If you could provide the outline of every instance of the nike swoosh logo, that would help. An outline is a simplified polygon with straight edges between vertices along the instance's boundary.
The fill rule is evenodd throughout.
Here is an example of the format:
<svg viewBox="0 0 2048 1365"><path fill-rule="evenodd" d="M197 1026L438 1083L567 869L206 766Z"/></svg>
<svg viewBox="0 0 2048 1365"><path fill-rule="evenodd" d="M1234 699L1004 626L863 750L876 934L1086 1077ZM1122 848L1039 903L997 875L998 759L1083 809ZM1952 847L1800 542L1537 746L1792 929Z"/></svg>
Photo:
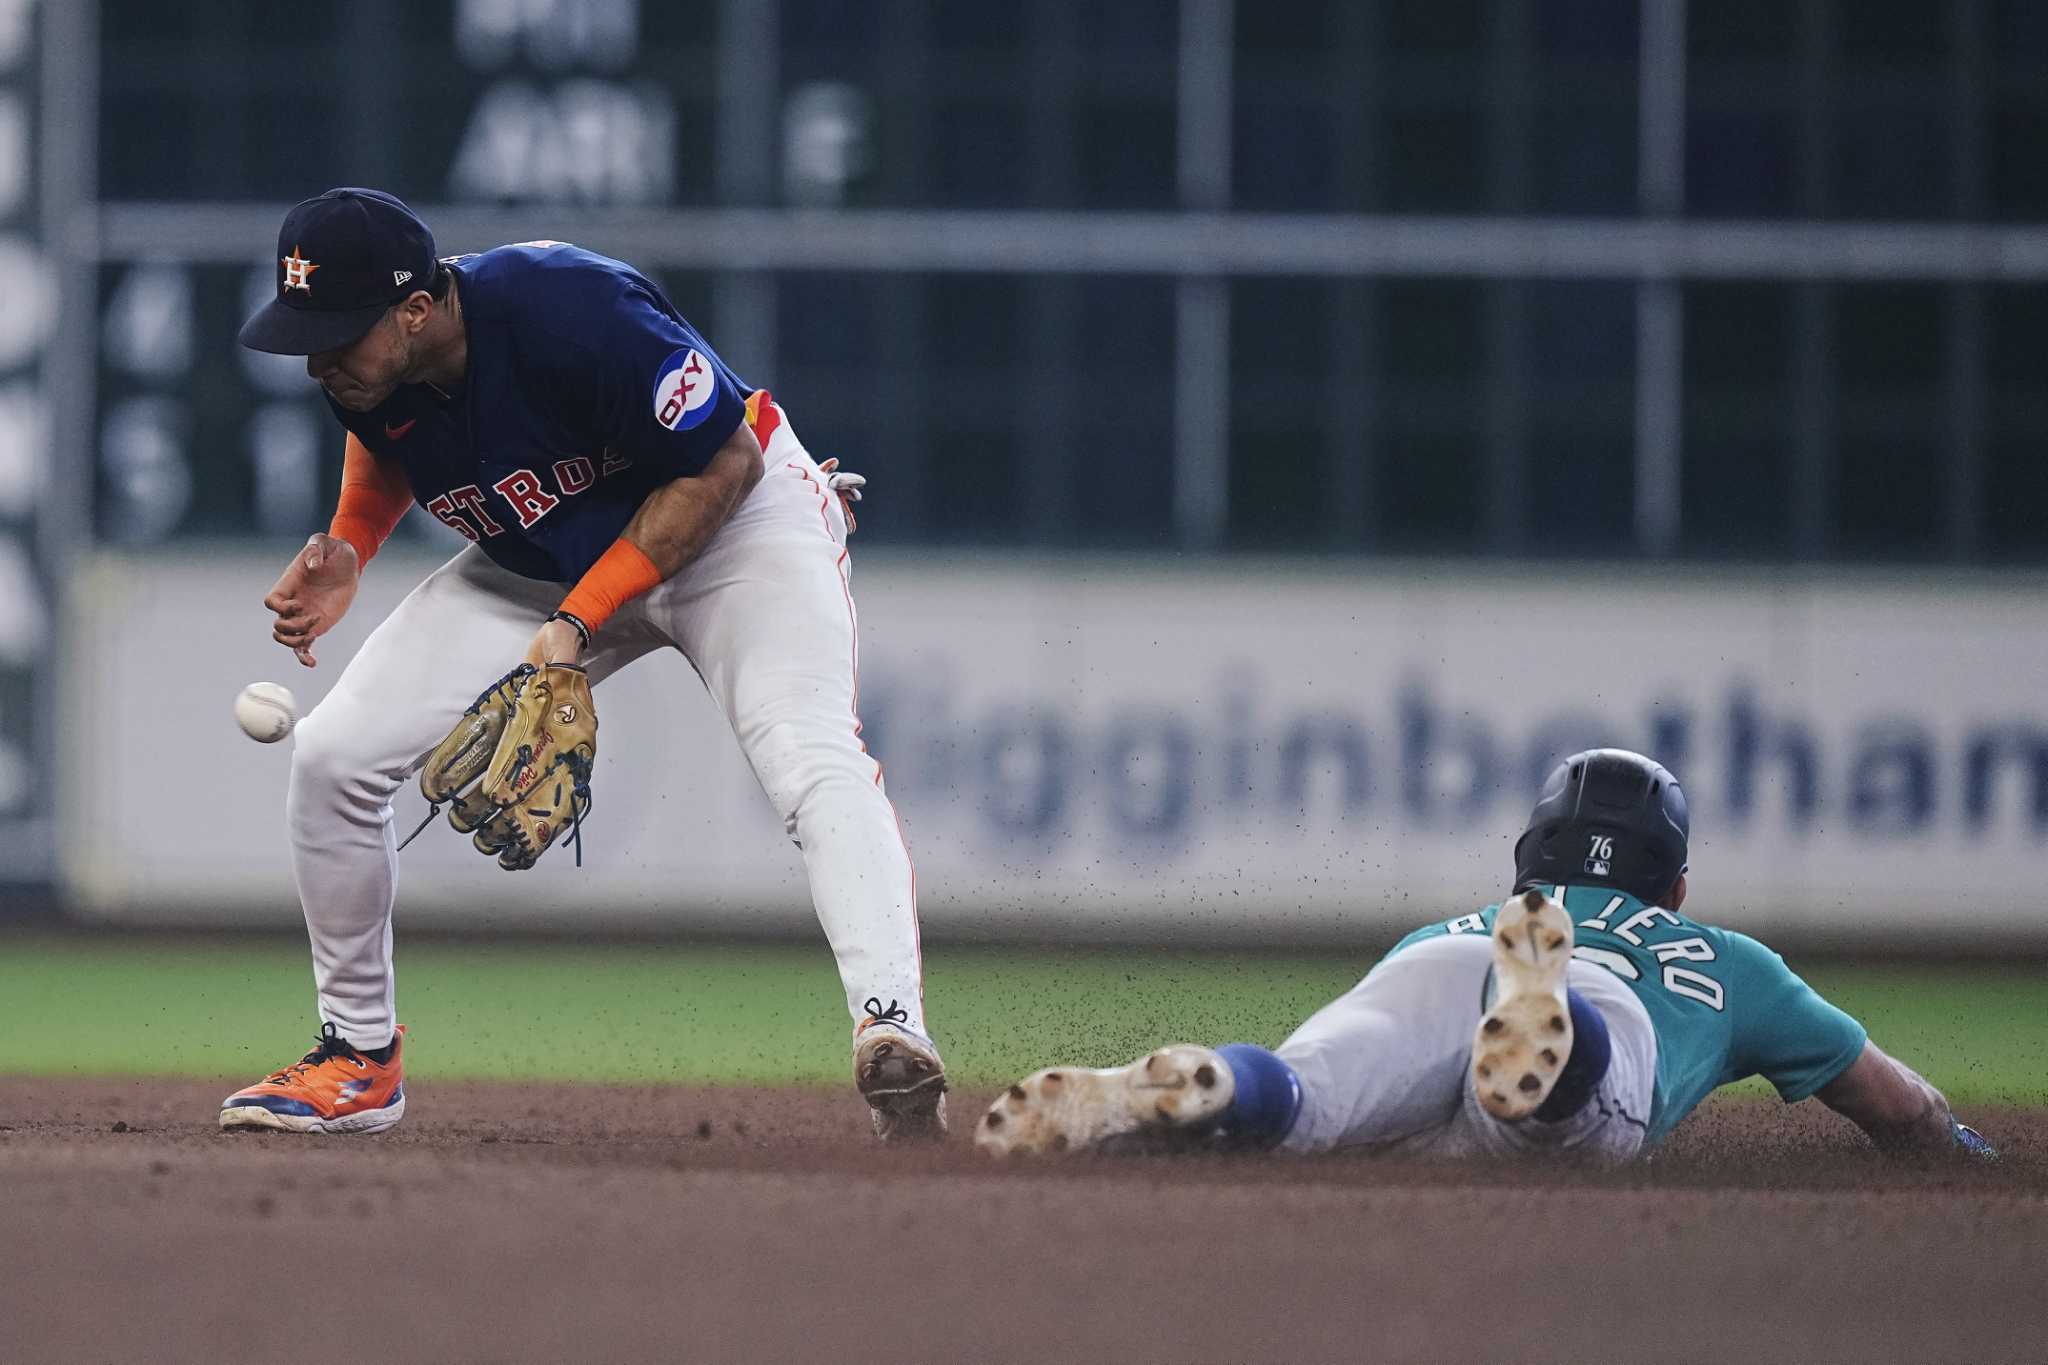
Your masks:
<svg viewBox="0 0 2048 1365"><path fill-rule="evenodd" d="M410 432L416 423L417 419L411 419L403 423L395 426L387 422L384 427L384 433L387 439L394 440L401 439Z"/></svg>

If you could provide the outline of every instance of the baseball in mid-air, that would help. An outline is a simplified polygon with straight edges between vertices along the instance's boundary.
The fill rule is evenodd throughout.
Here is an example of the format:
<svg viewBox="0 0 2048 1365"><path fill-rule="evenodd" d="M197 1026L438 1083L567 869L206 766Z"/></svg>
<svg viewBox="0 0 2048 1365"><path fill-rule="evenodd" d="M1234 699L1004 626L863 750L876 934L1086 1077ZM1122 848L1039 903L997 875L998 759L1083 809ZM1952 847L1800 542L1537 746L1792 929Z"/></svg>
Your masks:
<svg viewBox="0 0 2048 1365"><path fill-rule="evenodd" d="M247 685L236 697L233 708L236 721L249 737L261 743L275 743L289 734L294 726L298 715L294 698L289 689L277 683L264 681Z"/></svg>

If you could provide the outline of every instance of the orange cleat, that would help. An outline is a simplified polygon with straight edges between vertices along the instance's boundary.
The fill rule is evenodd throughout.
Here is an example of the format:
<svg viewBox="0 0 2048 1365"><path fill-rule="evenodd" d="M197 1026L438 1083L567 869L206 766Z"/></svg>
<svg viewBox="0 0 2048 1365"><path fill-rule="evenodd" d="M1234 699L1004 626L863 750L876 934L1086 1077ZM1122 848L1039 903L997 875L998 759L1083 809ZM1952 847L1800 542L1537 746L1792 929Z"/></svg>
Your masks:
<svg viewBox="0 0 2048 1365"><path fill-rule="evenodd" d="M318 1133L374 1133L396 1126L404 1112L402 1054L404 1027L398 1028L389 1062L380 1064L363 1055L338 1036L332 1023L323 1026L316 1047L296 1063L226 1098L219 1116L223 1130L264 1129Z"/></svg>

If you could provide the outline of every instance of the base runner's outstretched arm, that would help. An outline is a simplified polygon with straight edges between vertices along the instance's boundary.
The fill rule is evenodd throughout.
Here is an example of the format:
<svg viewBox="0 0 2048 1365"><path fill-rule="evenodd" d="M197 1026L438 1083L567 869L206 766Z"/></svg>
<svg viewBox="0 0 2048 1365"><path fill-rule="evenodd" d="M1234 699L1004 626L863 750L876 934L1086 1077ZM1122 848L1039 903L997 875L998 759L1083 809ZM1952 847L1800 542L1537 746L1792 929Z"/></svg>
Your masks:
<svg viewBox="0 0 2048 1365"><path fill-rule="evenodd" d="M1881 1150L1894 1154L1937 1154L1961 1149L1978 1155L1992 1155L1989 1145L1972 1130L1958 1123L1942 1093L1912 1069L1867 1041L1861 1054L1841 1075L1815 1093L1818 1099L1857 1124Z"/></svg>

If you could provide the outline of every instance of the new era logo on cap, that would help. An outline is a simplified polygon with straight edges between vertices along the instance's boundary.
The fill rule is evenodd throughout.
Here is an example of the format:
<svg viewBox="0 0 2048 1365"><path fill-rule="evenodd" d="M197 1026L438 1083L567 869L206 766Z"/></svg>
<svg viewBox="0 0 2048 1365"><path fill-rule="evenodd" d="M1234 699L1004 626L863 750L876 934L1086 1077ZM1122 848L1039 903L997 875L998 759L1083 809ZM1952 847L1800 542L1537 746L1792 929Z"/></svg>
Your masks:
<svg viewBox="0 0 2048 1365"><path fill-rule="evenodd" d="M394 286L401 286L413 278L413 272L408 270L393 271L393 280Z"/></svg>

